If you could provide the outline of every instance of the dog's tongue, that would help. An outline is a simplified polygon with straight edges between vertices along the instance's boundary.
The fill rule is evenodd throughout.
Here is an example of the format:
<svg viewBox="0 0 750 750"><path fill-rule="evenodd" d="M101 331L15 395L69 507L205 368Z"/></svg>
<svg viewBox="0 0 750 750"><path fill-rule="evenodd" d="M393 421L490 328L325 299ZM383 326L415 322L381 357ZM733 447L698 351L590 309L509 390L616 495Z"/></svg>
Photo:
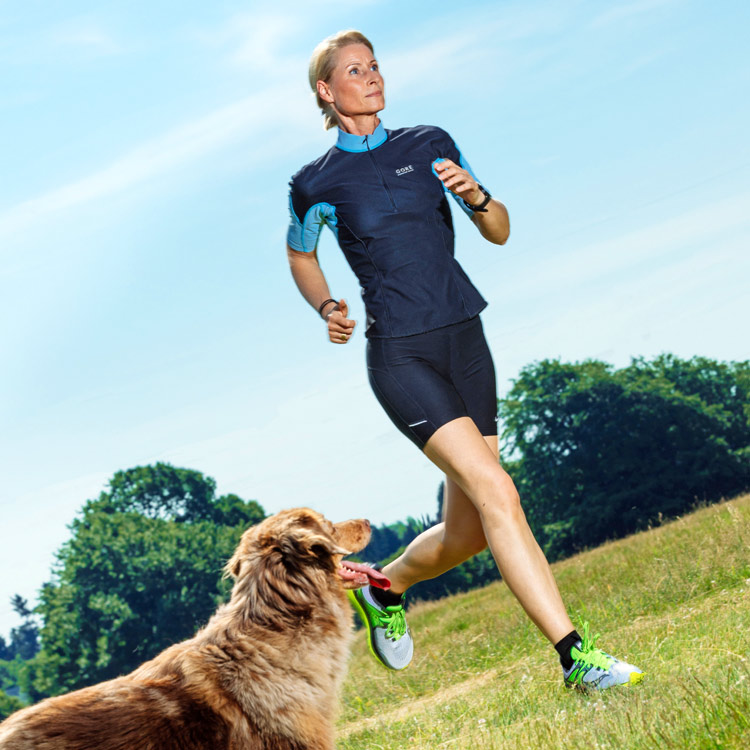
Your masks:
<svg viewBox="0 0 750 750"><path fill-rule="evenodd" d="M391 584L390 580L380 572L367 565L347 560L342 561L339 573L344 580L350 580L363 585L369 584L378 588L386 589L390 588Z"/></svg>

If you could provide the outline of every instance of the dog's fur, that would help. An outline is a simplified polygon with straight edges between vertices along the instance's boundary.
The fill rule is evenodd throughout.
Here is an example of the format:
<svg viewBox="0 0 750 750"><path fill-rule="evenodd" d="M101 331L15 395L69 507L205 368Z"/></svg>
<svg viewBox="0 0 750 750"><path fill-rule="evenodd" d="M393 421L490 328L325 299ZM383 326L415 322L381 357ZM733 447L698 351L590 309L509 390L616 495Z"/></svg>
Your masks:
<svg viewBox="0 0 750 750"><path fill-rule="evenodd" d="M1 750L272 750L332 750L338 690L344 674L352 628L352 614L343 588L357 586L342 580L337 572L343 555L361 550L370 539L370 526L364 519L333 524L310 508L284 511L247 530L225 570L235 579L231 598L192 639L172 646L128 675L43 702L17 712L0 725Z"/></svg>

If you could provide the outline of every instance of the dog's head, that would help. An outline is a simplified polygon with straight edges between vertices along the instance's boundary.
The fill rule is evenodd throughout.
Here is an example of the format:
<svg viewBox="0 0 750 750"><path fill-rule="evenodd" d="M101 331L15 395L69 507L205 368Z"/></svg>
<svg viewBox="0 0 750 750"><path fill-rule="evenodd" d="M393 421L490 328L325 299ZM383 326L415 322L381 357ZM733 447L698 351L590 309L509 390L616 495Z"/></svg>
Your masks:
<svg viewBox="0 0 750 750"><path fill-rule="evenodd" d="M263 622L293 619L310 616L314 606L333 596L341 600L344 588L356 588L368 582L367 571L363 566L342 561L345 556L363 549L370 539L370 523L363 519L332 523L321 514L307 508L298 508L283 511L250 528L244 533L234 554L226 566L226 574L236 579L231 599L244 599L249 617Z"/></svg>

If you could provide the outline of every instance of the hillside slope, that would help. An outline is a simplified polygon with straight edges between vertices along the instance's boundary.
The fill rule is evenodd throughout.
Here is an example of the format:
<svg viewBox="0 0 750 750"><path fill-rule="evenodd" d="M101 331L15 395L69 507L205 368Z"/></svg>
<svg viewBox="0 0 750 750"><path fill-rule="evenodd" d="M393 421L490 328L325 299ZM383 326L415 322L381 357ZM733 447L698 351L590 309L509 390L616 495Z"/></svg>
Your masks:
<svg viewBox="0 0 750 750"><path fill-rule="evenodd" d="M649 674L643 685L586 696L564 689L555 652L532 625L502 582L478 590L410 608L409 619L416 640L415 661L404 673L392 673L374 663L361 630L355 642L338 731L339 750L394 750L402 748L536 749L541 748L675 748L750 748L750 494L732 501L708 507L660 527L603 546L552 566L574 623L588 619L603 648L642 667Z"/></svg>

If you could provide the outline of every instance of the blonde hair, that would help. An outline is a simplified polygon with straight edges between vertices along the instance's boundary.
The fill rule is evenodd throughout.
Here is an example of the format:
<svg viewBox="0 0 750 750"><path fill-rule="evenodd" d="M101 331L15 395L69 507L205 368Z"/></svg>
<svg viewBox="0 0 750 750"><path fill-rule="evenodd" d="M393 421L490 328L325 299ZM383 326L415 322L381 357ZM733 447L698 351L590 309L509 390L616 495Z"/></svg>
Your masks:
<svg viewBox="0 0 750 750"><path fill-rule="evenodd" d="M317 81L321 80L328 83L335 67L336 54L339 49L354 44L365 44L374 55L373 44L360 32L352 29L341 31L325 39L317 45L312 54L309 66L309 84L316 97L317 103L323 114L325 130L338 126L339 122L333 107L322 99L317 90Z"/></svg>

